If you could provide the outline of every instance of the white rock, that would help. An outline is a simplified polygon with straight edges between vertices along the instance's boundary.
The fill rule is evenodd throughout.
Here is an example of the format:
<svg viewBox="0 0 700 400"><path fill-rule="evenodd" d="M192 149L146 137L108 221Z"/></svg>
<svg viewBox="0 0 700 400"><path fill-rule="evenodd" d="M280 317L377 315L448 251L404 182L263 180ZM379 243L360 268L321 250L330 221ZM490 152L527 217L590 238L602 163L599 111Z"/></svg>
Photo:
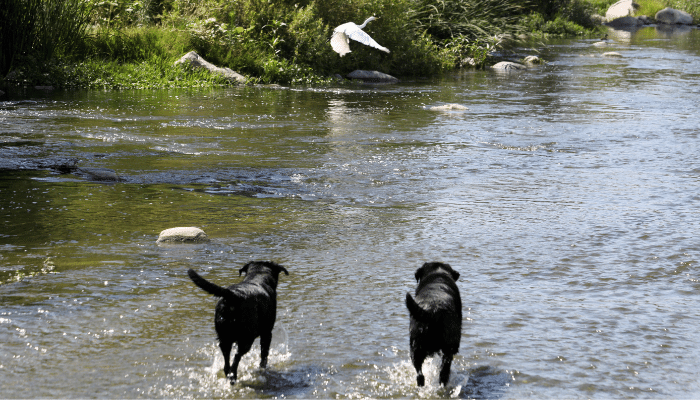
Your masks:
<svg viewBox="0 0 700 400"><path fill-rule="evenodd" d="M617 52L607 52L600 55L603 57L623 57L622 54L621 54Z"/></svg>
<svg viewBox="0 0 700 400"><path fill-rule="evenodd" d="M605 18L608 22L618 18L629 16L633 16L637 8L640 6L632 0L620 0L609 7L606 13Z"/></svg>
<svg viewBox="0 0 700 400"><path fill-rule="evenodd" d="M452 104L448 104L439 106L436 106L430 107L431 112L432 111L439 111L460 110L467 110L469 109L465 106L459 104L453 103Z"/></svg>
<svg viewBox="0 0 700 400"><path fill-rule="evenodd" d="M502 61L492 66L491 68L496 70L507 71L524 70L528 68L525 65L517 63L505 61Z"/></svg>
<svg viewBox="0 0 700 400"><path fill-rule="evenodd" d="M164 230L160 233L157 243L168 242L192 242L196 243L208 241L208 237L204 231L195 227L177 227Z"/></svg>
<svg viewBox="0 0 700 400"><path fill-rule="evenodd" d="M660 23L667 24L680 24L687 25L692 24L693 20L692 16L686 12L674 9L668 7L659 11L655 16L656 21Z"/></svg>

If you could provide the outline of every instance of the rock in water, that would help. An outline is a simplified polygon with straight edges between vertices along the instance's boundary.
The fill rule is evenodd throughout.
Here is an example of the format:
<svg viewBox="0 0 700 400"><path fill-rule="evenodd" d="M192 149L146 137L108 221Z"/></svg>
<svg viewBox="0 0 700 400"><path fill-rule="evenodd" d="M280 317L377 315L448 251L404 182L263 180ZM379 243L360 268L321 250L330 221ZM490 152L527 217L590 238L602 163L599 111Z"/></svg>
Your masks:
<svg viewBox="0 0 700 400"><path fill-rule="evenodd" d="M387 74L377 71L356 70L347 75L347 78L351 79L360 80L364 82L377 83L395 83L399 82L399 79Z"/></svg>
<svg viewBox="0 0 700 400"><path fill-rule="evenodd" d="M680 24L687 25L692 24L693 20L692 16L686 12L674 9L668 7L661 10L655 15L655 19L660 23L667 24Z"/></svg>
<svg viewBox="0 0 700 400"><path fill-rule="evenodd" d="M176 227L164 230L160 234L157 243L170 242L174 243L178 242L197 243L208 241L208 237L204 231L195 227Z"/></svg>

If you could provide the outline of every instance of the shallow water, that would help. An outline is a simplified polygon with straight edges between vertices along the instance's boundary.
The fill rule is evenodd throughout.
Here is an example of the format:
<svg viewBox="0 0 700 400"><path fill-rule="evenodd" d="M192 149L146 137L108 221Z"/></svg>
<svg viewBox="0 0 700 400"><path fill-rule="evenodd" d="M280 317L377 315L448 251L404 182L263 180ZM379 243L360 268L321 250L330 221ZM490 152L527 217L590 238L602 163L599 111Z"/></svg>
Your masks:
<svg viewBox="0 0 700 400"><path fill-rule="evenodd" d="M699 225L700 37L697 30L670 35L649 28L630 35L614 31L612 43L600 48L587 39L534 45L549 64L517 74L467 71L439 80L405 82L397 85L308 88L238 88L223 90L29 93L0 102L0 162L16 165L75 158L81 168L111 168L122 178L118 183L93 182L83 173L63 174L47 169L16 169L0 171L0 328L0 389L5 397L152 397L423 398L693 398L700 392L698 242L695 236ZM189 267L221 285L239 281L238 268L253 259L272 259L288 267L290 275L280 277L278 314L268 370L258 371L259 346L244 358L235 387L227 383L213 328L214 299L195 287L185 275ZM425 365L427 387L417 389L408 349L408 315L402 300L416 286L412 274L424 261L446 261L459 271L464 315L462 343L447 388L437 386L437 358ZM157 245L158 232L176 226L199 226L212 240L198 245ZM430 106L459 103L468 110L430 111ZM610 50L622 57L601 57Z"/></svg>

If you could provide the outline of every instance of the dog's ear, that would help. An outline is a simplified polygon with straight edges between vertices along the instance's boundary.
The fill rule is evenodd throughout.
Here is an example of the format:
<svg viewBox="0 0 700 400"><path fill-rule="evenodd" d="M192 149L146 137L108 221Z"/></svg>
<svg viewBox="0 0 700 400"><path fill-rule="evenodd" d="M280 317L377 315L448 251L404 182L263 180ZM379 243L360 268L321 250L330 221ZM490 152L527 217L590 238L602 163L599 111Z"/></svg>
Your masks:
<svg viewBox="0 0 700 400"><path fill-rule="evenodd" d="M417 269L415 273L415 278L417 282L420 282L420 280L423 276L425 272L425 265L423 265L423 266Z"/></svg>
<svg viewBox="0 0 700 400"><path fill-rule="evenodd" d="M289 274L286 268L285 267L281 265L277 265L278 268L286 274L284 275L289 275Z"/></svg>
<svg viewBox="0 0 700 400"><path fill-rule="evenodd" d="M248 273L248 269L252 262L250 262L246 264L239 270L239 277L241 274L245 272L247 275Z"/></svg>
<svg viewBox="0 0 700 400"><path fill-rule="evenodd" d="M457 281L460 276L459 272L452 270L451 272L452 278L453 276L454 281Z"/></svg>

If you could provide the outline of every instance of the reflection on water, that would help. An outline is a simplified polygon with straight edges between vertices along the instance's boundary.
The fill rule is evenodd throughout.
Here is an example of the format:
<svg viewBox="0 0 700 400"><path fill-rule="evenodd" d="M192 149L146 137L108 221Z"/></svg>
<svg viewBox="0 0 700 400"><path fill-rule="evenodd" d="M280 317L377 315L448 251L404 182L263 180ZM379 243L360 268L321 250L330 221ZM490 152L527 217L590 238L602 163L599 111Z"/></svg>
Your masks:
<svg viewBox="0 0 700 400"><path fill-rule="evenodd" d="M0 389L5 397L109 397L472 398L693 397L698 391L698 261L700 249L694 235L698 225L698 79L700 68L697 30L669 36L649 28L632 33L613 32L603 48L591 40L560 41L537 48L549 64L516 74L466 71L444 79L377 87L311 88L243 88L203 91L73 92L5 99L0 108L0 212L4 228L0 235ZM215 300L194 287L184 272L193 266L221 285L239 282L238 268L251 259L273 259L290 269L278 286L278 316L268 370L258 370L259 345L242 360L240 382L232 388L224 377L213 325ZM462 274L458 282L464 303L463 340L448 387L437 386L438 359L425 363L427 387L417 388L408 348L408 315L402 300L415 287L414 270L428 259L449 262ZM209 243L183 246L155 244L159 231L176 226L199 226L213 239ZM97 182L75 168L110 168L120 177L116 182ZM429 107L455 103L468 107L458 112L434 112ZM620 57L603 57L612 50Z"/></svg>

